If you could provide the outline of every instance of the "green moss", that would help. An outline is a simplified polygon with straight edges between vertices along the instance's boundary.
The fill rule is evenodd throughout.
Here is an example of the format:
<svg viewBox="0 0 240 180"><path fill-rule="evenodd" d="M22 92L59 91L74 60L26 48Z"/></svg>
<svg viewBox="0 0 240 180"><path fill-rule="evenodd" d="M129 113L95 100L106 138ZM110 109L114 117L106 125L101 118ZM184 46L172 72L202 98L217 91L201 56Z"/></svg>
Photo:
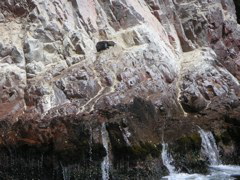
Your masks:
<svg viewBox="0 0 240 180"><path fill-rule="evenodd" d="M201 142L201 136L200 138L199 134L194 134L190 136L191 139L194 145L195 144L196 146L200 146Z"/></svg>
<svg viewBox="0 0 240 180"><path fill-rule="evenodd" d="M204 163L206 162L202 160L200 155L201 147L201 138L199 134L195 133L190 135L179 138L178 140L173 143L171 143L169 148L172 152L171 153L173 157L174 160L175 158L175 166L179 168L182 172L190 173L197 172L202 173L206 173L208 169L207 168L207 164Z"/></svg>
<svg viewBox="0 0 240 180"><path fill-rule="evenodd" d="M191 145L192 142L190 137L183 137L178 140L176 141L181 145L187 146Z"/></svg>
<svg viewBox="0 0 240 180"><path fill-rule="evenodd" d="M116 161L121 160L145 160L147 156L151 155L151 156L155 158L159 156L160 155L160 151L158 147L154 144L149 142L142 142L136 143L131 146L127 145L123 137L123 134L119 127L119 124L115 123L108 123L107 125L107 129L109 134L110 142L111 140L111 145L114 156L114 158Z"/></svg>
<svg viewBox="0 0 240 180"><path fill-rule="evenodd" d="M148 142L145 143L141 142L140 141L139 145L128 146L122 145L124 146L118 146L113 149L114 157L118 159L133 160L145 160L147 156L151 155L152 157L156 158L160 155L160 151L156 145Z"/></svg>
<svg viewBox="0 0 240 180"><path fill-rule="evenodd" d="M147 142L145 143L141 143L141 147L145 149L149 155L150 153L151 155L151 156L156 158L157 157L160 155L160 151L157 146L157 145Z"/></svg>
<svg viewBox="0 0 240 180"><path fill-rule="evenodd" d="M134 145L130 150L131 155L131 159L139 159L144 160L148 154L147 150L141 147L142 146Z"/></svg>
<svg viewBox="0 0 240 180"><path fill-rule="evenodd" d="M181 152L196 151L200 150L201 146L201 139L199 135L200 134L193 134L189 136L186 136L179 138L176 142L175 148L174 146L175 151Z"/></svg>

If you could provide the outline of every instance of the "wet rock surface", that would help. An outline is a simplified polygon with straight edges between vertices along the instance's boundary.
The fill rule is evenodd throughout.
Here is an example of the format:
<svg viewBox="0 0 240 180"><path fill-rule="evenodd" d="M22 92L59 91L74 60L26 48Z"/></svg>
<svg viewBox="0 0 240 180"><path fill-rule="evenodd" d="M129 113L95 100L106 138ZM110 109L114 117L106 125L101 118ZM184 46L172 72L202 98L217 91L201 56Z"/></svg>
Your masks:
<svg viewBox="0 0 240 180"><path fill-rule="evenodd" d="M219 147L223 162L227 164L239 164L240 160L240 133L239 109L240 101L240 70L239 49L240 45L239 4L232 0L213 0L165 1L147 0L143 1L131 0L92 1L76 0L46 0L2 0L0 4L0 111L0 178L8 179L101 179L101 163L106 155L101 136L101 127L104 122L109 136L110 158L110 179L143 179L147 177L158 179L168 173L161 160L162 142L169 143L170 150L175 160L177 168L183 172L192 173L207 173L207 163L200 151L200 141L197 126L212 131Z"/></svg>
<svg viewBox="0 0 240 180"><path fill-rule="evenodd" d="M56 179L64 179L65 176L75 179L83 179L89 177L93 179L101 179L102 172L101 167L101 163L106 155L106 151L102 144L102 133L101 131L102 123L106 123L106 127L109 138L110 150L110 175L111 179L122 179L143 178L147 175L153 179L156 179L168 174L166 167L163 165L161 157L162 143L168 143L170 151L174 159L174 165L179 171L189 173L207 173L209 164L206 158L201 151L201 139L198 132L200 126L205 129L213 132L219 147L222 161L227 164L239 164L239 126L238 121L239 113L239 109L228 113L220 111L213 113L207 117L203 115L184 117L170 117L162 116L160 110L155 110L154 106L149 100L148 102L138 98L132 103L128 105L123 105L110 109L103 109L93 113L89 114L74 116L65 116L55 117L51 119L29 119L23 116L14 124L10 124L8 118L1 122L0 159L5 163L1 163L1 177L13 179L23 178Z"/></svg>

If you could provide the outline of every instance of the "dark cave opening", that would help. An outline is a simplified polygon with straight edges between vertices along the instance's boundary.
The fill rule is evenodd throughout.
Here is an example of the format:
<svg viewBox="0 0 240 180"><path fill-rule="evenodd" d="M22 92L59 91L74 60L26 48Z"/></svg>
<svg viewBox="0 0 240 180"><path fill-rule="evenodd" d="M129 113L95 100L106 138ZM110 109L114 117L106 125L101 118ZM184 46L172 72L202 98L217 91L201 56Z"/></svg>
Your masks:
<svg viewBox="0 0 240 180"><path fill-rule="evenodd" d="M236 12L237 20L238 24L240 24L240 0L234 0L234 3L236 8Z"/></svg>

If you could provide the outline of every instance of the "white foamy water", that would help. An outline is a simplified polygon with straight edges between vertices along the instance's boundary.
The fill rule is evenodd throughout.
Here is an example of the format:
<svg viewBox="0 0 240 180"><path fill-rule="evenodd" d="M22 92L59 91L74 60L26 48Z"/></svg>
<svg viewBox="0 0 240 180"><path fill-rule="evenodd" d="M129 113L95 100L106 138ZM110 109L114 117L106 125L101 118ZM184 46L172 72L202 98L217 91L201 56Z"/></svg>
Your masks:
<svg viewBox="0 0 240 180"><path fill-rule="evenodd" d="M226 174L234 176L239 176L240 178L240 166L228 165L219 165L217 166L210 166L210 170L214 172L221 172L219 173L224 172Z"/></svg>
<svg viewBox="0 0 240 180"><path fill-rule="evenodd" d="M109 176L110 163L109 158L109 146L108 142L109 142L108 132L107 132L105 123L103 123L102 126L101 130L102 140L103 145L106 151L106 156L104 158L103 162L101 163L102 175L102 180L108 180L110 179Z"/></svg>
<svg viewBox="0 0 240 180"><path fill-rule="evenodd" d="M129 128L122 128L120 125L119 127L122 133L124 140L128 146L131 146L131 144L128 138L132 135L131 134L128 129Z"/></svg>
<svg viewBox="0 0 240 180"><path fill-rule="evenodd" d="M71 168L67 166L68 167L65 167L62 165L61 164L62 168L63 180L70 180L71 174Z"/></svg>
<svg viewBox="0 0 240 180"><path fill-rule="evenodd" d="M173 164L173 162L174 162L172 157L170 153L168 151L168 144L163 143L162 146L162 154L161 152L162 160L164 165L168 170L170 174L171 176L171 174L175 174L176 172L175 168Z"/></svg>
<svg viewBox="0 0 240 180"><path fill-rule="evenodd" d="M190 174L184 173L172 174L168 176L163 177L162 180L234 180L236 176L237 177L240 177L240 166L224 165L219 165L217 166L210 166L210 174L206 175L196 174Z"/></svg>
<svg viewBox="0 0 240 180"><path fill-rule="evenodd" d="M168 154L167 145L163 146L163 147L162 157L166 157L162 159L165 166L169 169L169 176L166 176L161 179L166 180L235 180L236 177L240 178L240 166L228 165L222 165L220 160L219 153L213 134L211 132L207 132L201 129L199 131L202 141L202 153L207 157L210 164L209 169L210 173L207 175L198 174L176 173L175 171L175 167L171 164L173 161L172 157Z"/></svg>
<svg viewBox="0 0 240 180"><path fill-rule="evenodd" d="M224 172L218 174L217 173L209 175L193 174L182 173L176 174L171 175L163 177L162 180L234 180L234 178L229 175L224 173Z"/></svg>

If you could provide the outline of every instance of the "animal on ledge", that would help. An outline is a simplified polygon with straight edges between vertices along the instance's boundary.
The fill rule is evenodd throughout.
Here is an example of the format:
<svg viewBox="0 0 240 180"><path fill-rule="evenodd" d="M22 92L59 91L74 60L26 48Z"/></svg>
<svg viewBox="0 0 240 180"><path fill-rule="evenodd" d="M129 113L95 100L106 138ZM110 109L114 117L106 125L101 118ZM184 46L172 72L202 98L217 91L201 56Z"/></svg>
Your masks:
<svg viewBox="0 0 240 180"><path fill-rule="evenodd" d="M99 52L107 49L111 46L115 46L117 44L115 42L111 41L99 41L96 45L97 52Z"/></svg>

